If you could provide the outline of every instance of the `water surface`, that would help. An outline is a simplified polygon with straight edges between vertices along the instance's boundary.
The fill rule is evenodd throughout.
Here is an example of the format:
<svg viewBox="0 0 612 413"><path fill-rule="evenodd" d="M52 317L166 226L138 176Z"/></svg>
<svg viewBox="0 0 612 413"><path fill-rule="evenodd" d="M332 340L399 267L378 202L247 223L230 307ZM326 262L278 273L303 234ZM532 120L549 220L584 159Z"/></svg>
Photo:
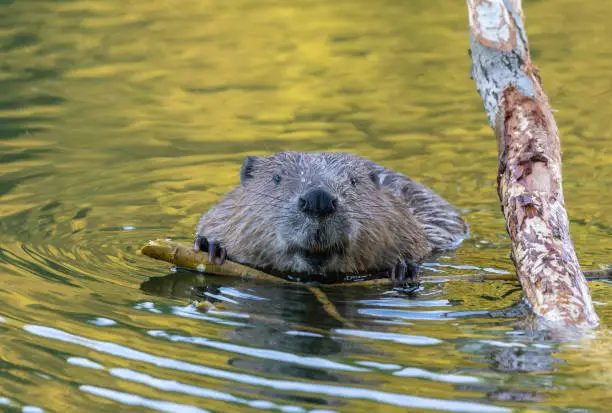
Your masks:
<svg viewBox="0 0 612 413"><path fill-rule="evenodd" d="M331 317L312 292L300 285L266 285L170 270L169 266L138 255L139 247L150 238L169 237L189 243L199 215L238 182L238 170L244 156L287 150L346 150L423 180L463 211L473 236L424 272L443 275L512 271L508 242L495 191L496 145L469 73L465 4L439 1L198 1L0 1L0 230L0 274L0 410L29 412L201 411L364 412L371 411L542 412L606 412L612 400L611 284L590 283L602 327L579 342L563 343L525 331L498 312L520 299L520 288L512 281L429 283L413 296L396 296L386 286L323 289L345 321ZM565 194L576 250L585 269L610 265L612 248L612 164L609 102L612 98L612 28L609 23L612 2L532 1L524 4L532 51L555 109L563 140ZM190 305L195 293L208 299L215 308L203 313Z"/></svg>

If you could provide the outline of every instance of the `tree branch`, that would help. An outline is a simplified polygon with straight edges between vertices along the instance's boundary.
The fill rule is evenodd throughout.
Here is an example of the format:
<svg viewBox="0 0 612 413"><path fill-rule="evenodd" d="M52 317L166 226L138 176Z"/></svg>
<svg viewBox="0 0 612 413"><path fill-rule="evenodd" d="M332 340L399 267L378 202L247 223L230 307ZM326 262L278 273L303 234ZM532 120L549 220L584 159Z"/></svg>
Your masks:
<svg viewBox="0 0 612 413"><path fill-rule="evenodd" d="M490 125L494 128L498 143L499 156L498 193L512 243L512 256L524 294L533 311L547 327L570 326L589 328L597 326L598 322L585 277L580 268L570 235L562 188L560 139L557 127L537 70L530 57L520 0L467 0L470 30L470 53L472 60L471 74L483 101Z"/></svg>
<svg viewBox="0 0 612 413"><path fill-rule="evenodd" d="M293 282L279 276L272 275L244 265L226 259L223 265L210 264L207 252L195 251L189 246L168 240L159 239L154 241L150 241L142 248L141 253L152 258L170 263L178 267L224 276L237 277L247 280L262 280L276 282ZM473 281L478 282L496 280L507 280L514 281L515 277L509 274L481 273L479 274L468 274L448 276L419 276L419 282L433 282L437 283L457 281ZM378 274L345 274L346 278L338 278L337 282L326 285L326 287L333 287L355 285L389 284L393 282L385 272ZM593 279L612 279L612 269L593 271Z"/></svg>

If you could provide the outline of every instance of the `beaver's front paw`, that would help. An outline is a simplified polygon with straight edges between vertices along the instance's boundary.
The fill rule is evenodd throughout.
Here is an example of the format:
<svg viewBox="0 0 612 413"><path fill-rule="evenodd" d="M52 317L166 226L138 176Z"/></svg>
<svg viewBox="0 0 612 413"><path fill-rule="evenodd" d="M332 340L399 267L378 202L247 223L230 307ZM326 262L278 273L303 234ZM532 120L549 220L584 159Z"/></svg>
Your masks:
<svg viewBox="0 0 612 413"><path fill-rule="evenodd" d="M419 266L411 261L405 261L400 259L392 269L391 272L391 276L394 288L404 288L408 284L413 284L418 282Z"/></svg>
<svg viewBox="0 0 612 413"><path fill-rule="evenodd" d="M225 247L221 246L219 242L214 240L210 241L204 237L197 235L194 241L194 250L207 252L209 255L209 262L214 265L215 258L218 257L219 259L219 265L223 264L227 256L227 252Z"/></svg>

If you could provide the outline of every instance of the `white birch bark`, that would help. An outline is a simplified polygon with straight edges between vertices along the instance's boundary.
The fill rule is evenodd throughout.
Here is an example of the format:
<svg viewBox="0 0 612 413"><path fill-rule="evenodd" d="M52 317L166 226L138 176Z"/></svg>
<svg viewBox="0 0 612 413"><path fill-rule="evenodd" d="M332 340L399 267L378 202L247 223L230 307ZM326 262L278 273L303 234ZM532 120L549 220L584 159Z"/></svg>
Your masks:
<svg viewBox="0 0 612 413"><path fill-rule="evenodd" d="M594 310L586 280L581 270L569 232L569 224L562 191L561 156L559 133L536 67L531 61L520 0L467 0L472 66L471 75L482 98L489 122L497 137L499 154L498 193L512 243L512 256L525 297L536 316L547 327L571 326L586 329L597 326L598 318Z"/></svg>

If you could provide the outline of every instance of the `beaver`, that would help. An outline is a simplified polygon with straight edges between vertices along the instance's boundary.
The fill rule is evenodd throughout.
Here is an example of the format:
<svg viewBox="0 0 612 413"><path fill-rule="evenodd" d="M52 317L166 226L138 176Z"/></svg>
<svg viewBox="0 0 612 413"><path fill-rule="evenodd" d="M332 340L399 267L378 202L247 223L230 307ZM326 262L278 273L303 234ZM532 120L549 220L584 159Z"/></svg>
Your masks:
<svg viewBox="0 0 612 413"><path fill-rule="evenodd" d="M226 195L199 220L194 248L208 252L212 264L217 258L221 264L228 256L234 261L275 273L325 274L338 273L351 273L356 274L382 270L389 271L395 286L403 286L408 278L414 281L418 271L418 264L438 252L454 248L467 236L468 228L456 209L428 187L402 174L355 155L344 153L283 152L263 157L247 156L240 171L240 184Z"/></svg>

